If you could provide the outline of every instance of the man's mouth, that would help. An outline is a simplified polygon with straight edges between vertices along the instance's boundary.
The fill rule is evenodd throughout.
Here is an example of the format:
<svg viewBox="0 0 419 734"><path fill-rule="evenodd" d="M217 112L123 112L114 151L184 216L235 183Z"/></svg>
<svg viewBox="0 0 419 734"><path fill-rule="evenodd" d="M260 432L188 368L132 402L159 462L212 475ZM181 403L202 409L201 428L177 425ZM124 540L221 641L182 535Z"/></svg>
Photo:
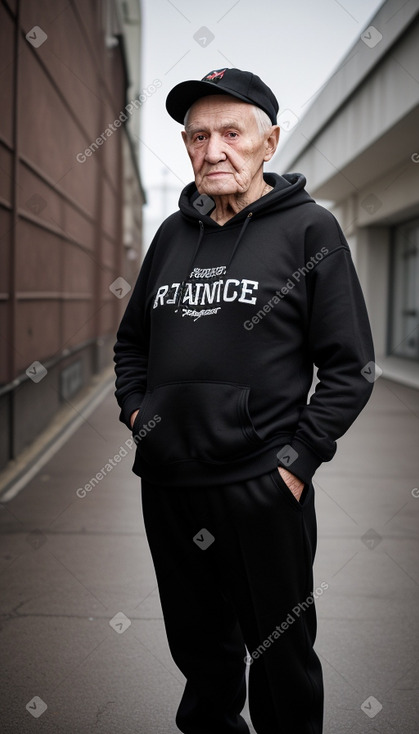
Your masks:
<svg viewBox="0 0 419 734"><path fill-rule="evenodd" d="M206 176L210 176L225 175L231 175L231 172L227 171L212 171L208 173L207 172Z"/></svg>

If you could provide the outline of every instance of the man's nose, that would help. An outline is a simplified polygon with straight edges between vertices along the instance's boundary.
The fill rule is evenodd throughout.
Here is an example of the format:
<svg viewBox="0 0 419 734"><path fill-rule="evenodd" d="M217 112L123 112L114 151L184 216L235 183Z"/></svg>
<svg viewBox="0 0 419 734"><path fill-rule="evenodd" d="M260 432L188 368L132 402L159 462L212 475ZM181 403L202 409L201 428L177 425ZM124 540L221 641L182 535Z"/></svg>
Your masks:
<svg viewBox="0 0 419 734"><path fill-rule="evenodd" d="M205 158L207 162L214 164L218 162L226 159L226 155L224 149L224 144L221 138L217 136L211 136L208 141L207 145Z"/></svg>

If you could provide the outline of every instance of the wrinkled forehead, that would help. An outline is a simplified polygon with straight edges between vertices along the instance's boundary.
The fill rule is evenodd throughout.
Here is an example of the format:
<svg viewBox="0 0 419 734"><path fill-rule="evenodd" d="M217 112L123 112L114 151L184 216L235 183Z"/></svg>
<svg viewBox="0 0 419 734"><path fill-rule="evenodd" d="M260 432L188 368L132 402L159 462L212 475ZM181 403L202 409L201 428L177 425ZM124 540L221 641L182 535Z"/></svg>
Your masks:
<svg viewBox="0 0 419 734"><path fill-rule="evenodd" d="M229 95L212 95L199 98L189 109L186 116L186 130L193 126L204 124L214 126L223 126L226 124L236 123L239 127L251 127L256 126L256 122L253 110L253 106L234 97Z"/></svg>

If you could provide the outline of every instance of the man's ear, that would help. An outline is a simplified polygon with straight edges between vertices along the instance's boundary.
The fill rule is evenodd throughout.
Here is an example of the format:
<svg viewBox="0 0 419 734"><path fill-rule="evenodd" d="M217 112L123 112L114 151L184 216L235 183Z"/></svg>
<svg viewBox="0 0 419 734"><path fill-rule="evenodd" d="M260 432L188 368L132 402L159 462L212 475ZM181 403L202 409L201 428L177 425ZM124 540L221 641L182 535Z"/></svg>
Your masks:
<svg viewBox="0 0 419 734"><path fill-rule="evenodd" d="M278 125L272 126L271 131L265 142L265 152L264 161L269 161L273 156L276 151L277 146L279 141L280 129Z"/></svg>
<svg viewBox="0 0 419 734"><path fill-rule="evenodd" d="M185 145L186 147L187 145L187 134L185 130L181 131L182 138Z"/></svg>

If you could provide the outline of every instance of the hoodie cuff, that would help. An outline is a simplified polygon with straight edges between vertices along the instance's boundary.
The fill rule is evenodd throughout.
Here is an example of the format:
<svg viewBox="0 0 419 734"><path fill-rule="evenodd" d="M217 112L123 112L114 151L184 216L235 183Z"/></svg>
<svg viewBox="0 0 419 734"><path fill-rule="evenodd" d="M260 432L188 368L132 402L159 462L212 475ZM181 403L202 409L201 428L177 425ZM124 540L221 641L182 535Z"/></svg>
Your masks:
<svg viewBox="0 0 419 734"><path fill-rule="evenodd" d="M287 469L293 474L306 484L310 483L315 472L323 460L316 454L305 444L296 439L283 447L277 452L278 465Z"/></svg>
<svg viewBox="0 0 419 734"><path fill-rule="evenodd" d="M122 422L131 430L130 419L133 412L139 409L144 397L144 393L140 393L136 394L133 394L128 397L121 408L119 419Z"/></svg>

